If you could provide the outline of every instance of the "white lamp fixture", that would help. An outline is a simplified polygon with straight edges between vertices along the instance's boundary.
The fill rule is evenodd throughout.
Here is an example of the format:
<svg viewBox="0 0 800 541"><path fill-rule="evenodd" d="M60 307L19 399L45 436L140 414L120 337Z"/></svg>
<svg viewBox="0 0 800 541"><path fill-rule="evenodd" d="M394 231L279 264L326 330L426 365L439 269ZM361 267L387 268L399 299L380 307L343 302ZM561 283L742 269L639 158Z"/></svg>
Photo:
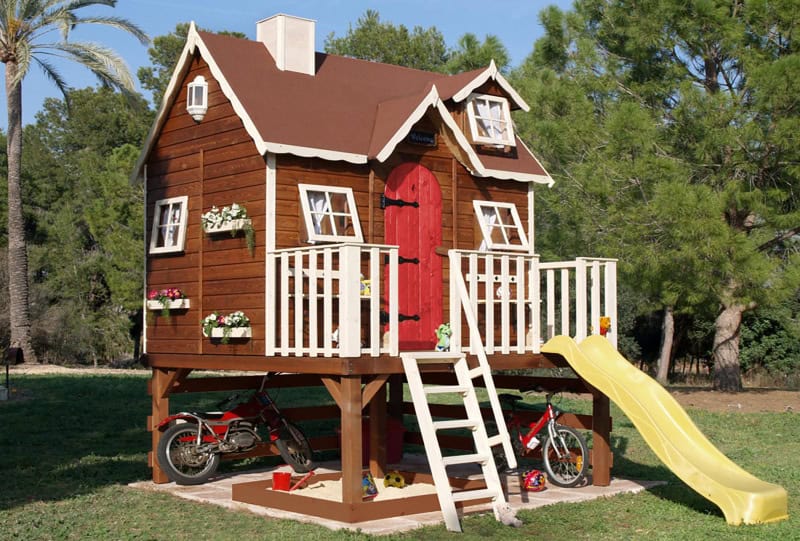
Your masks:
<svg viewBox="0 0 800 541"><path fill-rule="evenodd" d="M208 84L203 76L198 75L193 81L188 84L187 101L187 111L197 123L202 121L208 109Z"/></svg>

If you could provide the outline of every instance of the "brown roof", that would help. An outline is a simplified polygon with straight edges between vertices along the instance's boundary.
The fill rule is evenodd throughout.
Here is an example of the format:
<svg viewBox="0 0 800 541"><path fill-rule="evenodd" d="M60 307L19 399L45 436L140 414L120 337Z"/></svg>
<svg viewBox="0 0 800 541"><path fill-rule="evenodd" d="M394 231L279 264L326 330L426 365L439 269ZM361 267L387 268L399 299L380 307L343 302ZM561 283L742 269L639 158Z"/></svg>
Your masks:
<svg viewBox="0 0 800 541"><path fill-rule="evenodd" d="M234 104L259 149L364 163L381 155L385 158L419 118L431 107L438 108L453 132L459 131L451 116L439 103L457 97L457 101L496 72L485 69L454 75L435 73L316 52L316 74L312 75L279 70L266 47L261 42L191 30L186 50L196 47L219 79L223 89ZM548 174L524 146L518 144L516 156L508 158L480 155L469 148L464 148L473 163L465 164L475 175L541 182L552 182ZM512 89L511 108L527 107ZM459 132L461 146L470 146ZM187 61L186 51L181 61Z"/></svg>

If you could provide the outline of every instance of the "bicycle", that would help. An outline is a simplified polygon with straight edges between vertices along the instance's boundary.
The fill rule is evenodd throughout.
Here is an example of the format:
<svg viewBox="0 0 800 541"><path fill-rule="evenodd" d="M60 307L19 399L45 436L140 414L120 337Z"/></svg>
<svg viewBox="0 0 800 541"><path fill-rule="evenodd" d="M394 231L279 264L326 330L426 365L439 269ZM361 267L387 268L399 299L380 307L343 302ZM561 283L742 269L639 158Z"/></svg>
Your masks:
<svg viewBox="0 0 800 541"><path fill-rule="evenodd" d="M571 427L559 424L556 420L563 413L553 405L551 399L558 392L547 392L545 396L546 402L544 413L537 421L526 424L517 413L518 403L524 398L520 395L504 393L497 396L502 404L510 409L506 419L507 428L517 457L532 455L540 445L544 469L550 482L559 487L572 488L582 483L587 476L589 454L585 439L578 431ZM507 465L506 458L501 447L494 447L496 466L501 470ZM533 390L543 392L539 388Z"/></svg>

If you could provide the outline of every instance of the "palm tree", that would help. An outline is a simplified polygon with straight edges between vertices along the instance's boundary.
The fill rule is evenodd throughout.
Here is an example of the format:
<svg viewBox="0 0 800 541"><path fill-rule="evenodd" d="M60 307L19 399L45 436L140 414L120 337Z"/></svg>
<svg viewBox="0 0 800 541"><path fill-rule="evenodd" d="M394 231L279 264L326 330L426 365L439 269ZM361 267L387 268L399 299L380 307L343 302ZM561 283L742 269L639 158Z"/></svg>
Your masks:
<svg viewBox="0 0 800 541"><path fill-rule="evenodd" d="M32 63L36 63L67 98L68 87L50 60L54 58L68 59L86 67L96 75L102 85L130 92L134 90L133 80L123 60L110 49L93 43L69 42L69 34L78 24L98 24L111 26L129 32L145 44L149 41L145 33L132 23L120 18L94 16L78 17L77 10L95 5L115 7L116 0L0 0L0 61L5 64L5 82L8 118L7 137L8 201L8 267L11 346L22 348L27 360L35 361L36 357L31 344L27 249L24 231L20 178L22 151L22 82ZM60 34L60 39L50 39L53 33Z"/></svg>

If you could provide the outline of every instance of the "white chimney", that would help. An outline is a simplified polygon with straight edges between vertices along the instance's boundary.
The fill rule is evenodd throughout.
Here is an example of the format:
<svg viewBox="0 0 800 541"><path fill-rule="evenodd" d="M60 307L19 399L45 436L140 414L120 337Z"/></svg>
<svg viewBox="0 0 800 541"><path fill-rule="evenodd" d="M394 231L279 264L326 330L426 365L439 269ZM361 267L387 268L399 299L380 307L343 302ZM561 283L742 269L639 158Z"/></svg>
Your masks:
<svg viewBox="0 0 800 541"><path fill-rule="evenodd" d="M292 71L311 75L315 75L315 21L284 14L278 14L257 22L256 39L264 44L274 59L279 69L283 71Z"/></svg>

